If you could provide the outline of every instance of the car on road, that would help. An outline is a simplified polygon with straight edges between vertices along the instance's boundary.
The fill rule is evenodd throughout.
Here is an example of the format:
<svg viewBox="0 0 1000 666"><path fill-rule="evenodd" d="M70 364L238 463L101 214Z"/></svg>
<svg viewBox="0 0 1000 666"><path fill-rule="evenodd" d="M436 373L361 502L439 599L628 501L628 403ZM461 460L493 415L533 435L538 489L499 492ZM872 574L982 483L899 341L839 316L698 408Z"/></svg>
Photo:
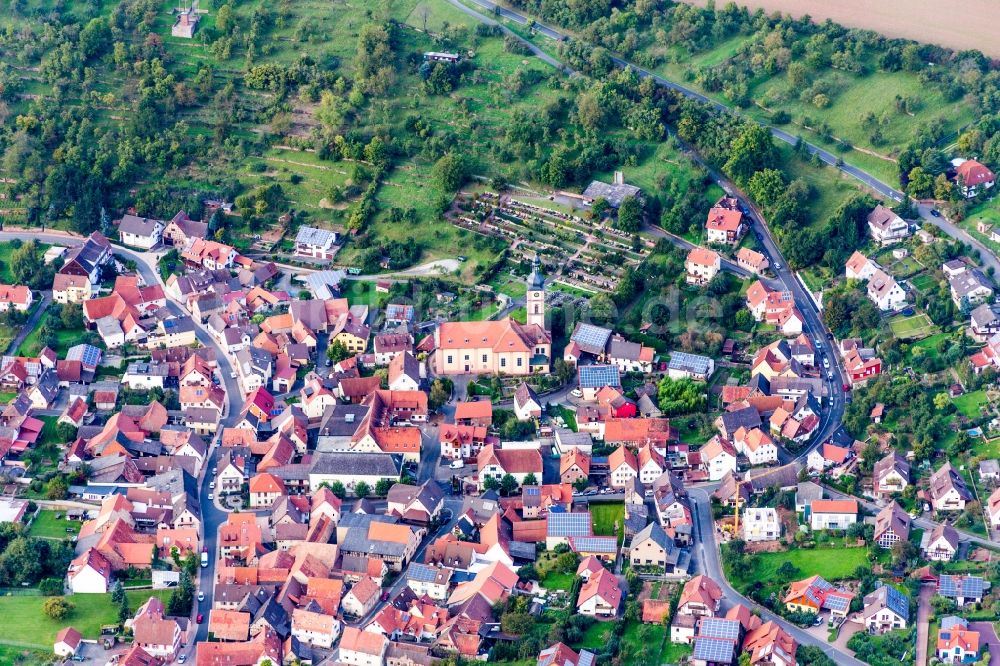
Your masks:
<svg viewBox="0 0 1000 666"><path fill-rule="evenodd" d="M936 209L931 208L930 213L933 217L939 217L941 216L940 212Z"/></svg>
<svg viewBox="0 0 1000 666"><path fill-rule="evenodd" d="M232 379L236 379L237 377L237 372L235 371L231 371L230 376Z"/></svg>
<svg viewBox="0 0 1000 666"><path fill-rule="evenodd" d="M196 623L198 624L202 624L204 620L204 617L202 613L198 613L198 614L196 618Z"/></svg>
<svg viewBox="0 0 1000 666"><path fill-rule="evenodd" d="M214 490L215 488L216 483L215 481L211 481L209 485L209 488Z"/></svg>
<svg viewBox="0 0 1000 666"><path fill-rule="evenodd" d="M773 265L773 267L776 271L780 271L782 267L781 267L780 263L775 262Z"/></svg>
<svg viewBox="0 0 1000 666"><path fill-rule="evenodd" d="M822 617L823 616L817 616L813 623L814 626L820 626L823 622L824 621Z"/></svg>
<svg viewBox="0 0 1000 666"><path fill-rule="evenodd" d="M571 391L571 396L579 398L583 396L582 391L578 388Z"/></svg>
<svg viewBox="0 0 1000 666"><path fill-rule="evenodd" d="M199 602L203 602L205 598L205 595L203 591L199 591L197 597Z"/></svg>
<svg viewBox="0 0 1000 666"><path fill-rule="evenodd" d="M829 369L830 365L829 358L825 357L823 359L823 363L824 369Z"/></svg>
<svg viewBox="0 0 1000 666"><path fill-rule="evenodd" d="M332 359L328 358L327 358L325 362L325 366L328 367L332 367L333 364Z"/></svg>
<svg viewBox="0 0 1000 666"><path fill-rule="evenodd" d="M212 472L213 475L217 475L218 471L217 465L216 467L213 467Z"/></svg>
<svg viewBox="0 0 1000 666"><path fill-rule="evenodd" d="M388 601L390 597L390 592L388 591L384 591L380 599L384 602Z"/></svg>
<svg viewBox="0 0 1000 666"><path fill-rule="evenodd" d="M845 384L842 385L842 390L845 392L849 392L851 389L850 385L845 383Z"/></svg>
<svg viewBox="0 0 1000 666"><path fill-rule="evenodd" d="M202 568L206 568L209 563L207 550L203 550L201 554L201 558L200 565Z"/></svg>
<svg viewBox="0 0 1000 666"><path fill-rule="evenodd" d="M207 499L211 501L214 500L214 494L212 493L208 493L207 498Z"/></svg>
<svg viewBox="0 0 1000 666"><path fill-rule="evenodd" d="M180 654L177 659L177 663L182 663L180 664L186 663L187 659L187 655L185 654Z"/></svg>

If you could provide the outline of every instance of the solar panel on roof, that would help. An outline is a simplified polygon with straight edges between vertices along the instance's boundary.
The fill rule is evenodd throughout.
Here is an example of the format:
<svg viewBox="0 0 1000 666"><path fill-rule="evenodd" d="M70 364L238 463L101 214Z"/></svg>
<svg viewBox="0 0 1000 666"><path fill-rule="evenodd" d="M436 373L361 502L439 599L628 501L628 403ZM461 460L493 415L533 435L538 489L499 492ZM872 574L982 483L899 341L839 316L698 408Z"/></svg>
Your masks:
<svg viewBox="0 0 1000 666"><path fill-rule="evenodd" d="M612 553L617 552L617 540L615 537L599 536L584 536L582 537L573 537L571 540L572 545L577 552L589 552Z"/></svg>
<svg viewBox="0 0 1000 666"><path fill-rule="evenodd" d="M410 565L406 576L411 580L422 582L432 582L436 579L437 571L435 568L417 563L415 563Z"/></svg>
<svg viewBox="0 0 1000 666"><path fill-rule="evenodd" d="M953 597L957 596L957 584L954 577L950 575L941 575L939 579L938 590L940 595L947 597Z"/></svg>
<svg viewBox="0 0 1000 666"><path fill-rule="evenodd" d="M669 366L672 369L679 369L701 374L707 373L712 359L707 357L683 352L676 351L671 353L670 357Z"/></svg>
<svg viewBox="0 0 1000 666"><path fill-rule="evenodd" d="M589 513L565 513L563 514L550 514L547 521L547 533L551 536L591 536L591 518Z"/></svg>
<svg viewBox="0 0 1000 666"><path fill-rule="evenodd" d="M707 617L702 619L699 629L699 636L704 636L712 638L718 638L734 640L738 638L741 627L739 620Z"/></svg>
<svg viewBox="0 0 1000 666"><path fill-rule="evenodd" d="M735 647L734 641L714 638L706 638L696 637L692 657L697 660L708 662L721 663L731 663Z"/></svg>
<svg viewBox="0 0 1000 666"><path fill-rule="evenodd" d="M620 375L617 367L609 365L591 365L587 366L582 366L579 371L579 376L580 386L584 388L602 388L606 386L611 386L616 387L620 386Z"/></svg>
<svg viewBox="0 0 1000 666"><path fill-rule="evenodd" d="M961 589L964 597L977 597L982 595L984 590L984 583L983 579L977 576L967 576L962 579Z"/></svg>
<svg viewBox="0 0 1000 666"><path fill-rule="evenodd" d="M823 605L825 609L836 611L841 611L845 610L849 607L850 601L847 597L835 594L828 594Z"/></svg>
<svg viewBox="0 0 1000 666"><path fill-rule="evenodd" d="M595 349L599 349L603 351L612 332L610 329L596 326L589 324L580 324L571 336L571 340L578 343L582 347L589 347Z"/></svg>

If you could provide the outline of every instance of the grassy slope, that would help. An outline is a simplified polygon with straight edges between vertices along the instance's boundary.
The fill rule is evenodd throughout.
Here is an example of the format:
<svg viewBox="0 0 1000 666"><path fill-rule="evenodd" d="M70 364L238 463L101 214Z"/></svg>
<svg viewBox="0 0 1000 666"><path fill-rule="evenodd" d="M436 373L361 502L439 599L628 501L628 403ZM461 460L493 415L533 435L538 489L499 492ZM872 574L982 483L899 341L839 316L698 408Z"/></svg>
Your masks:
<svg viewBox="0 0 1000 666"><path fill-rule="evenodd" d="M798 101L796 92L783 76L757 78L751 89L751 97L760 104L767 93L778 94L782 102L771 104L771 108L782 108L792 116L792 123L784 127L787 131L801 135L812 143L823 143L817 134L802 127L804 117L829 124L834 135L851 144L886 157L894 157L910 138L915 127L934 118L943 118L949 132L954 132L971 121L972 111L962 103L947 103L939 92L923 87L915 75L906 72L890 73L876 72L865 77L829 70L819 78L836 77L839 93L834 96L829 107L821 110L810 103ZM675 61L656 67L657 72L725 104L732 103L723 94L709 92L693 81L693 73L700 68L716 66L734 55L742 42L749 38L738 36L724 41L705 51L691 54L677 47L669 52ZM891 185L897 184L897 172L894 162L853 150L843 155L845 161L865 170ZM873 146L861 124L863 112L869 110L878 116L885 112L890 121L884 130L885 144ZM895 95L920 97L922 107L911 116L895 112ZM753 106L745 111L759 120L768 121L768 110ZM665 53L664 48L653 45L646 50L651 53Z"/></svg>

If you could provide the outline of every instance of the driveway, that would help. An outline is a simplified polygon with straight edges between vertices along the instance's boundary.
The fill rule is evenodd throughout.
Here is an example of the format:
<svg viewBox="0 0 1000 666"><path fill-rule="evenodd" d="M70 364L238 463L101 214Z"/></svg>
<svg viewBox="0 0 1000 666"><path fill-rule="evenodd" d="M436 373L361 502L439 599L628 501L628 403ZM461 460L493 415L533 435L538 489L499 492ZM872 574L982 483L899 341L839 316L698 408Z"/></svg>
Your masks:
<svg viewBox="0 0 1000 666"><path fill-rule="evenodd" d="M981 646L988 646L990 657L989 666L1000 666L1000 642L992 622L970 622L969 629L980 632L981 640Z"/></svg>
<svg viewBox="0 0 1000 666"><path fill-rule="evenodd" d="M918 598L917 619L917 638L915 666L926 666L927 662L927 651L929 639L929 620L931 612L931 600L935 592L935 588L933 584L924 584L921 588ZM995 662L990 666L998 666Z"/></svg>

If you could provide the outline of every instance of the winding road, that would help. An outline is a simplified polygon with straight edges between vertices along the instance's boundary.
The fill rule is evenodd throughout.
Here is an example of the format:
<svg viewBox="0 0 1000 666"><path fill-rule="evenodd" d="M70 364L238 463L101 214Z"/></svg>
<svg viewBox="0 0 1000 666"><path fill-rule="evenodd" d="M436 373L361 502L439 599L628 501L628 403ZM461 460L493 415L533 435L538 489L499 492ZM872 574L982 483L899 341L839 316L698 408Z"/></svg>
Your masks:
<svg viewBox="0 0 1000 666"><path fill-rule="evenodd" d="M690 489L698 547L694 559L701 572L720 582L727 604L744 604L757 609L762 618L774 620L793 636L799 644L815 645L838 664L861 666L863 662L761 608L735 590L727 581L719 559L709 495L712 485ZM772 263L778 262L777 281L792 293L806 320L803 330L815 340L827 341L826 332L814 303L795 274L789 271L759 209L730 182L704 162L696 153L691 155L710 172L713 179L727 191L738 195L754 212L754 227ZM847 399L840 389L845 377L839 358L828 348L833 379L827 381L827 401L824 407L820 429L810 445L792 460L801 465L806 456L840 427ZM804 148L827 164L836 168L892 201L901 202L905 194L861 169L846 163L830 152L804 141ZM985 245L946 219L933 214L933 206L922 204L917 207L920 217L950 237L979 251L983 263L1000 274L1000 261ZM486 0L469 0L492 14L525 26L553 40L566 41L570 37L550 27ZM739 113L722 104L686 87L617 57L612 57L617 66L634 69L640 76L651 78L659 85L726 112ZM518 39L541 59L568 74L577 74L573 70L501 24L506 33ZM467 14L487 23L497 23L458 0L448 0L450 4ZM778 128L768 127L773 136L784 143L796 145L801 139ZM990 541L961 531L961 539L982 545L994 545ZM683 247L685 241L660 229L658 234ZM935 522L919 517L914 524L925 529L933 529ZM860 498L856 499L869 510L876 511L880 508ZM836 498L840 493L830 492Z"/></svg>

